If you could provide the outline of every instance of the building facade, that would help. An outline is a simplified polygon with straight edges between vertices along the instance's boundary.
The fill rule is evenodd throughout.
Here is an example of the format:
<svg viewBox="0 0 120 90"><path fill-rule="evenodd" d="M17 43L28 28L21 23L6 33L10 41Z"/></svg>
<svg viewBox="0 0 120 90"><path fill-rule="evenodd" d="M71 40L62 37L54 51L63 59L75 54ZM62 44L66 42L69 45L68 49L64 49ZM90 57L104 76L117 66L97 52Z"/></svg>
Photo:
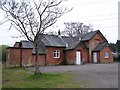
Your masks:
<svg viewBox="0 0 120 90"><path fill-rule="evenodd" d="M113 58L112 51L106 39L98 29L97 31L93 31L81 36L82 37L71 37L56 35L50 35L44 34L41 39L40 42L39 54L38 59L39 65L58 65L65 61L69 64L72 64L79 65L83 63L109 63L113 62ZM14 46L7 49L7 53L6 64L9 66L34 66L35 64L35 56L34 45L29 41L19 41L21 42L16 42Z"/></svg>

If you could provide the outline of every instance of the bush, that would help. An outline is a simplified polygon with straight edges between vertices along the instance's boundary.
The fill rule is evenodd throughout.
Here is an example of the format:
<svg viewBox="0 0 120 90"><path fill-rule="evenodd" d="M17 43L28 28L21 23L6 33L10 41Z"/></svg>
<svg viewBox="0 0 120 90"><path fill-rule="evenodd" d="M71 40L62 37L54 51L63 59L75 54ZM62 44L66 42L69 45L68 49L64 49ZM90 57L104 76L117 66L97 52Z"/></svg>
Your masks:
<svg viewBox="0 0 120 90"><path fill-rule="evenodd" d="M120 55L118 55L118 56L115 60L116 62L120 62Z"/></svg>
<svg viewBox="0 0 120 90"><path fill-rule="evenodd" d="M68 65L67 60L63 60L60 64L61 65Z"/></svg>
<svg viewBox="0 0 120 90"><path fill-rule="evenodd" d="M6 62L6 48L9 46L5 45L0 45L0 59L3 63Z"/></svg>

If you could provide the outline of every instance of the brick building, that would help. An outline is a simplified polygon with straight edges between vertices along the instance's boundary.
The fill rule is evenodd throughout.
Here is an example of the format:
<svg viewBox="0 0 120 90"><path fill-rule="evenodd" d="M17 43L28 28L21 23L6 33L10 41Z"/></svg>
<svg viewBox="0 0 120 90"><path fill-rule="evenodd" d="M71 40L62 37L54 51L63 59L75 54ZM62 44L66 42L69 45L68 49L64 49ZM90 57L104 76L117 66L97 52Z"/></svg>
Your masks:
<svg viewBox="0 0 120 90"><path fill-rule="evenodd" d="M39 65L57 65L66 60L68 64L76 64L78 65L82 63L108 63L113 62L112 50L111 49L106 39L98 29L97 31L93 31L84 35L80 37L71 37L63 36L57 35L59 36L44 34L42 37L39 50L39 55L38 59ZM9 66L19 66L20 64L23 66L27 66L25 65L31 66L35 65L35 53L33 44L29 41L19 41L21 42L16 42L14 46L7 49L7 53L6 64Z"/></svg>

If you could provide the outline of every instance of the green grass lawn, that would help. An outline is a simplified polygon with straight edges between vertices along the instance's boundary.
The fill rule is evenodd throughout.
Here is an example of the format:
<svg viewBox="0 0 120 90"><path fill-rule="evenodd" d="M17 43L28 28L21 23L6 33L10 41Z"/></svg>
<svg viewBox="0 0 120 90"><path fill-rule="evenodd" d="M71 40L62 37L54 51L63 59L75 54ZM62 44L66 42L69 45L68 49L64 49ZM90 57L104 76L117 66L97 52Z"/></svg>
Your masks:
<svg viewBox="0 0 120 90"><path fill-rule="evenodd" d="M2 77L3 81L2 86L4 88L80 88L80 85L75 83L72 83L72 77L73 77L71 72L61 73L44 73L41 75L34 75L34 72L32 71L27 70L24 68L9 68L3 67L3 79Z"/></svg>
<svg viewBox="0 0 120 90"><path fill-rule="evenodd" d="M2 86L2 66L0 61L0 90L1 90Z"/></svg>

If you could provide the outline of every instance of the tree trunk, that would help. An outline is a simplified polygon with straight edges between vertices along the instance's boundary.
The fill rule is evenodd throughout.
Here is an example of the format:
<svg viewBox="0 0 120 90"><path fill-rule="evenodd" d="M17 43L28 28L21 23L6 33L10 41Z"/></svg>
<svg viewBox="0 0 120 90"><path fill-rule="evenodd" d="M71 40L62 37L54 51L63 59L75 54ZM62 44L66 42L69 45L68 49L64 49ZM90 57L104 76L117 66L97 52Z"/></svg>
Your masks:
<svg viewBox="0 0 120 90"><path fill-rule="evenodd" d="M39 69L38 59L38 55L39 55L37 50L36 51L35 65L35 74L41 74L40 70Z"/></svg>

